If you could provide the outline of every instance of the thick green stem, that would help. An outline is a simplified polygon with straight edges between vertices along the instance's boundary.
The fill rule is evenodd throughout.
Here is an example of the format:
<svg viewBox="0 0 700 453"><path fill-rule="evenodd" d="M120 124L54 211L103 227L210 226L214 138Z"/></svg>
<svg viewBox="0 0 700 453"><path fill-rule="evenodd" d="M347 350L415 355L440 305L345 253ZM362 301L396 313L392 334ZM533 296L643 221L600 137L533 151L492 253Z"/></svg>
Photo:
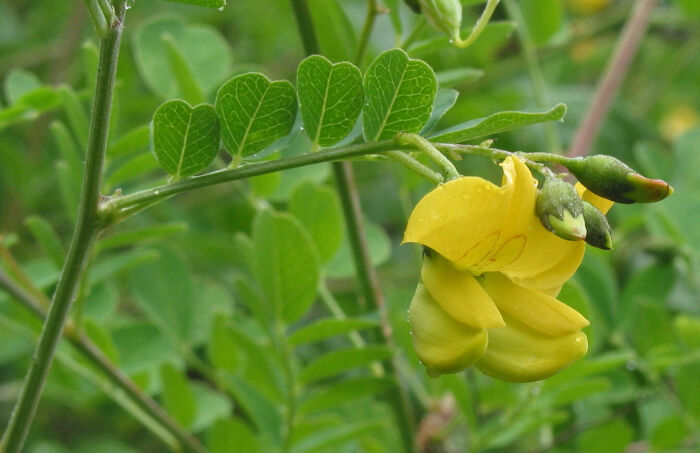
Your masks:
<svg viewBox="0 0 700 453"><path fill-rule="evenodd" d="M534 88L535 97L538 107L545 108L550 105L546 89L545 81L538 60L536 47L523 16L520 8L515 0L505 0L505 6L509 15L516 22L518 36ZM561 141L556 128L552 123L545 123L543 126L545 130L550 151L557 154L561 153L562 149Z"/></svg>
<svg viewBox="0 0 700 453"><path fill-rule="evenodd" d="M97 213L100 196L100 189L109 125L114 84L126 2L121 1L118 7L118 18L111 29L101 39L101 45L97 81L93 106L83 184L77 222L69 251L46 318L32 361L19 397L0 445L0 450L9 453L13 453L21 451L32 422L69 310L93 243L100 227Z"/></svg>
<svg viewBox="0 0 700 453"><path fill-rule="evenodd" d="M184 178L177 181L141 191L125 196L115 196L111 199L103 203L100 209L103 220L107 222L114 218L122 219L125 211L133 209L139 213L141 206L149 206L177 194L204 187L298 167L328 162L371 154L381 153L392 150L410 148L398 146L390 140L380 142L357 144L315 153L311 153L280 159L251 164L232 169L221 170L198 176Z"/></svg>
<svg viewBox="0 0 700 453"><path fill-rule="evenodd" d="M102 8L98 0L84 0L87 9L90 15L97 33L101 37L105 35L109 31L109 27Z"/></svg>

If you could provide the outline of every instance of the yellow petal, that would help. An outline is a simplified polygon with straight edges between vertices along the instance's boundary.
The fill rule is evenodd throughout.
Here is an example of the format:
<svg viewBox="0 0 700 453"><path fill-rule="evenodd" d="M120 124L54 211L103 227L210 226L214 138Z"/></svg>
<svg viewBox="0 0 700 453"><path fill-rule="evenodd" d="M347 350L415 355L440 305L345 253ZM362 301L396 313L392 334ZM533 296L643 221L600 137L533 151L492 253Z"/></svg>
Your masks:
<svg viewBox="0 0 700 453"><path fill-rule="evenodd" d="M502 185L512 187L512 194L500 228L500 239L489 255L476 263L465 263L473 273L478 274L491 271L496 271L519 259L525 248L527 241L525 231L535 213L535 202L537 194L537 182L532 176L526 165L519 159L510 157L501 164L503 168L503 180ZM457 267L463 267L459 262Z"/></svg>
<svg viewBox="0 0 700 453"><path fill-rule="evenodd" d="M460 271L454 268L451 263L437 253L433 252L424 257L421 273L421 279L427 290L445 312L457 321L475 328L486 328L503 326L504 322L495 304L473 276L467 271Z"/></svg>
<svg viewBox="0 0 700 453"><path fill-rule="evenodd" d="M544 291L554 287L560 287L575 274L583 258L585 250L585 244L581 241L563 241L569 243L558 250L548 250L543 246L538 257L530 251L532 267L515 270L502 270L502 272L518 285L532 289Z"/></svg>
<svg viewBox="0 0 700 453"><path fill-rule="evenodd" d="M506 323L505 327L489 330L489 341L487 350L483 357L475 365L484 373L495 378L512 382L530 382L546 378L554 374L586 354L588 346L586 335L579 331L558 337L547 336L525 326L512 318L505 316Z"/></svg>
<svg viewBox="0 0 700 453"><path fill-rule="evenodd" d="M485 329L474 329L460 323L443 311L430 295L423 285L419 284L409 309L409 320L414 348L429 375L435 377L445 373L456 373L470 366L483 355L488 343L488 335Z"/></svg>
<svg viewBox="0 0 700 453"><path fill-rule="evenodd" d="M578 331L589 324L585 317L572 308L556 299L542 292L523 288L514 284L505 276L499 273L487 273L480 280L481 284L491 297L502 314L506 315L543 334L553 337L558 337Z"/></svg>
<svg viewBox="0 0 700 453"><path fill-rule="evenodd" d="M575 187L581 199L590 203L600 210L603 214L607 213L614 203L613 201L606 199L595 194L589 190L584 186L581 183L577 182Z"/></svg>
<svg viewBox="0 0 700 453"><path fill-rule="evenodd" d="M479 269L490 269L516 259L523 246L523 239L514 238L529 221L530 214L534 215L534 180L526 166L520 159L509 157L503 163L503 185L499 187L481 178L473 177L463 177L439 186L424 197L416 206L409 219L403 242L415 242L428 246L449 260L459 269L469 269L473 266Z"/></svg>
<svg viewBox="0 0 700 453"><path fill-rule="evenodd" d="M573 276L582 261L585 250L585 243L581 241L566 241L547 230L533 213L530 222L523 232L526 238L526 244L520 256L515 260L497 269L523 285L530 288L541 289L554 287L562 284Z"/></svg>

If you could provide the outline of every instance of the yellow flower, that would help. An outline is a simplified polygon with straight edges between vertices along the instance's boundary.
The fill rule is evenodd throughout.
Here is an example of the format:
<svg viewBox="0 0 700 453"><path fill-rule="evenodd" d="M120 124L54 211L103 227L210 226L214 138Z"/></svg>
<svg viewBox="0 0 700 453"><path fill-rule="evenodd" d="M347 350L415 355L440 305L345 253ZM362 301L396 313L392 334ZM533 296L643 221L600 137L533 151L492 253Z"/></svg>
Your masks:
<svg viewBox="0 0 700 453"><path fill-rule="evenodd" d="M537 184L526 165L519 158L509 157L502 164L503 180L500 187L478 177L462 177L439 186L420 201L409 218L403 242L422 243L426 248L419 285L409 310L409 317L415 350L431 376L457 372L474 364L484 373L503 380L521 382L544 379L586 354L588 341L581 330L589 322L574 309L556 299L562 285L574 274L584 256L584 241L567 241L546 230L535 215ZM586 191L580 184L577 189L583 198L605 213L613 203Z"/></svg>

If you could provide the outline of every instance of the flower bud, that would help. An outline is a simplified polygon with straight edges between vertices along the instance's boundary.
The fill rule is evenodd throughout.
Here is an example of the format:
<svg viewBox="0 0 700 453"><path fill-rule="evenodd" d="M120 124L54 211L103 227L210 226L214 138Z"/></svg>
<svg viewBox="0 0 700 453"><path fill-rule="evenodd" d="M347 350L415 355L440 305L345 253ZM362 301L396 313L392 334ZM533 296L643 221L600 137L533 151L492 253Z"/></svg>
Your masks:
<svg viewBox="0 0 700 453"><path fill-rule="evenodd" d="M586 238L586 227L583 215L583 204L574 187L564 181L553 177L545 180L536 200L536 208L537 214L543 226L561 238L568 240L578 240Z"/></svg>
<svg viewBox="0 0 700 453"><path fill-rule="evenodd" d="M589 202L583 201L583 215L587 232L585 240L587 243L595 247L605 250L609 250L612 248L611 229L606 217L602 212Z"/></svg>
<svg viewBox="0 0 700 453"><path fill-rule="evenodd" d="M596 155L583 158L572 159L564 164L584 186L597 195L616 202L627 204L638 202L645 203L660 201L673 193L673 189L664 180L646 178L635 171L621 161L611 156L603 155Z"/></svg>
<svg viewBox="0 0 700 453"><path fill-rule="evenodd" d="M446 33L452 39L458 39L462 20L462 6L460 0L419 0L421 10L425 18L433 27Z"/></svg>

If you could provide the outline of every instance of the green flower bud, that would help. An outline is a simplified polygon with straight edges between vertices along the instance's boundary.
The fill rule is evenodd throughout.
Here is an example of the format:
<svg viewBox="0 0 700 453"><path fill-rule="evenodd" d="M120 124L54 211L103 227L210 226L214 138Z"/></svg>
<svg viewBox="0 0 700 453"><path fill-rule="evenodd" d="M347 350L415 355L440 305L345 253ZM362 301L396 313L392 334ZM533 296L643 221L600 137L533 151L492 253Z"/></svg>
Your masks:
<svg viewBox="0 0 700 453"><path fill-rule="evenodd" d="M446 33L450 38L455 40L459 38L460 29L462 20L462 6L460 0L419 0L421 10L426 19L433 27Z"/></svg>
<svg viewBox="0 0 700 453"><path fill-rule="evenodd" d="M613 201L626 204L638 202L645 203L660 201L673 193L673 189L664 180L646 178L635 171L621 161L611 156L603 155L595 155L582 158L573 159L563 164L577 177L578 181L595 194Z"/></svg>
<svg viewBox="0 0 700 453"><path fill-rule="evenodd" d="M587 232L585 240L587 243L595 247L605 250L609 250L612 248L611 229L606 217L603 213L590 203L583 201L583 215Z"/></svg>
<svg viewBox="0 0 700 453"><path fill-rule="evenodd" d="M561 238L568 240L579 240L586 238L586 227L583 212L583 203L572 185L557 178L547 178L536 198L536 212L543 226Z"/></svg>

